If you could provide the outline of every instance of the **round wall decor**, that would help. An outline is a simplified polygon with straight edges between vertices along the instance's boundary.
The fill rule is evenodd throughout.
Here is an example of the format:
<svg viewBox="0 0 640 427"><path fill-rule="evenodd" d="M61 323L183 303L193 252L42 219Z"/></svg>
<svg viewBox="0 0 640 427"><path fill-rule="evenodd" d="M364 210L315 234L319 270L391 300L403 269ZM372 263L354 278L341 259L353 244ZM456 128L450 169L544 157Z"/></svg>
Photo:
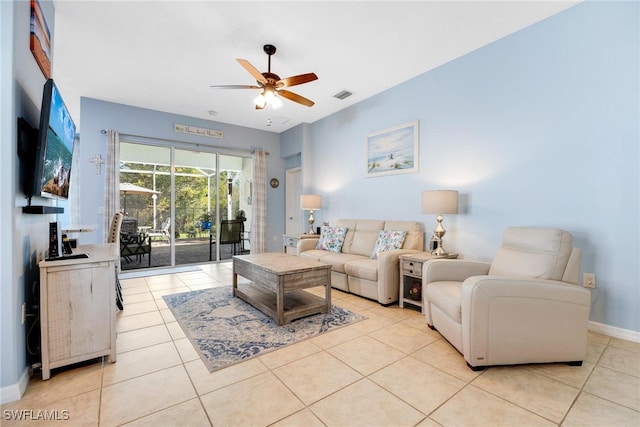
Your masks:
<svg viewBox="0 0 640 427"><path fill-rule="evenodd" d="M279 185L279 180L275 178L272 178L270 181L270 186L273 188L277 188Z"/></svg>

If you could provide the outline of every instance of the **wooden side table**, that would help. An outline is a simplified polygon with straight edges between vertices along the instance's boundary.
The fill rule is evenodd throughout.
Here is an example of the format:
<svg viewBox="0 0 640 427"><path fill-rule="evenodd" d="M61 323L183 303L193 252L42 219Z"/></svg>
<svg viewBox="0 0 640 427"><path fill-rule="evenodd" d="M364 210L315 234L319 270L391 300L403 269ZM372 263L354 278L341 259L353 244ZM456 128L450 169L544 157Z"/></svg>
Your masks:
<svg viewBox="0 0 640 427"><path fill-rule="evenodd" d="M407 254L399 256L400 264L400 283L399 306L404 309L405 303L410 307L420 308L421 312L423 307L422 298L422 269L424 262L433 259L454 259L458 257L458 253L452 253L442 256L433 255L429 252L419 252L417 253Z"/></svg>
<svg viewBox="0 0 640 427"><path fill-rule="evenodd" d="M315 238L319 238L319 234L308 235L310 234L283 234L283 252L286 253L296 255L297 247L297 243L300 239Z"/></svg>

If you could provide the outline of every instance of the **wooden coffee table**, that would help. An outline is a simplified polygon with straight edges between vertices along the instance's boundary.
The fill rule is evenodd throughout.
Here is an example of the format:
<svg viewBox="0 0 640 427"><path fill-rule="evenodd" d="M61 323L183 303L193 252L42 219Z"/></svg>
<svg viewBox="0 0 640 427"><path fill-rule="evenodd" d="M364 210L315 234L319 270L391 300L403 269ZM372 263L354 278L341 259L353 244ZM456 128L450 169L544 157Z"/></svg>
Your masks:
<svg viewBox="0 0 640 427"><path fill-rule="evenodd" d="M257 254L233 256L233 295L240 298L265 313L281 326L295 319L314 314L331 312L331 288L330 265L292 255L280 253ZM302 289L325 285L325 299L302 290ZM239 275L253 282L238 289L238 279Z"/></svg>

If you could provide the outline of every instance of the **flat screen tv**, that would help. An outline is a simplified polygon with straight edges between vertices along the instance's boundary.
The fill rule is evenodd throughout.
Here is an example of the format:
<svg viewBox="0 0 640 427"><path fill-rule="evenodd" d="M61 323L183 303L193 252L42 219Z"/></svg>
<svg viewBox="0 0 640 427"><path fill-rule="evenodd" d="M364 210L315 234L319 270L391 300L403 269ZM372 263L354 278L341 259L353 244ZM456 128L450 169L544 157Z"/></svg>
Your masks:
<svg viewBox="0 0 640 427"><path fill-rule="evenodd" d="M69 187L72 165L73 149L76 127L72 119L57 87L52 79L48 79L44 86L35 161L36 187L33 195L65 199L69 198Z"/></svg>

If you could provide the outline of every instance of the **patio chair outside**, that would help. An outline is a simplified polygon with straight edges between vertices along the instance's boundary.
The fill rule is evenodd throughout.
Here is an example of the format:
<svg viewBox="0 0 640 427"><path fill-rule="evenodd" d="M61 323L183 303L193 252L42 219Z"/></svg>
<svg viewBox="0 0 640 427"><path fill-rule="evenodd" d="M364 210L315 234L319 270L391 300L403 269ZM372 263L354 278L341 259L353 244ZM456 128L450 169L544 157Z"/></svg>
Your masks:
<svg viewBox="0 0 640 427"><path fill-rule="evenodd" d="M148 254L148 266L151 267L151 239L149 235L135 234L136 235L130 234L120 233L120 256L124 258L128 262L132 262L132 258L136 257L137 262L141 262L144 256Z"/></svg>
<svg viewBox="0 0 640 427"><path fill-rule="evenodd" d="M240 249L242 242L243 220L222 220L220 224L219 237L219 244L224 245L229 244L233 245L232 255L236 255L240 254ZM216 242L212 233L210 236L210 260L212 260L213 253L212 248Z"/></svg>
<svg viewBox="0 0 640 427"><path fill-rule="evenodd" d="M171 238L170 233L171 218L167 217L161 225L159 229L151 229L147 231L146 235L150 237L150 238L155 237L159 237L166 238L169 242Z"/></svg>

